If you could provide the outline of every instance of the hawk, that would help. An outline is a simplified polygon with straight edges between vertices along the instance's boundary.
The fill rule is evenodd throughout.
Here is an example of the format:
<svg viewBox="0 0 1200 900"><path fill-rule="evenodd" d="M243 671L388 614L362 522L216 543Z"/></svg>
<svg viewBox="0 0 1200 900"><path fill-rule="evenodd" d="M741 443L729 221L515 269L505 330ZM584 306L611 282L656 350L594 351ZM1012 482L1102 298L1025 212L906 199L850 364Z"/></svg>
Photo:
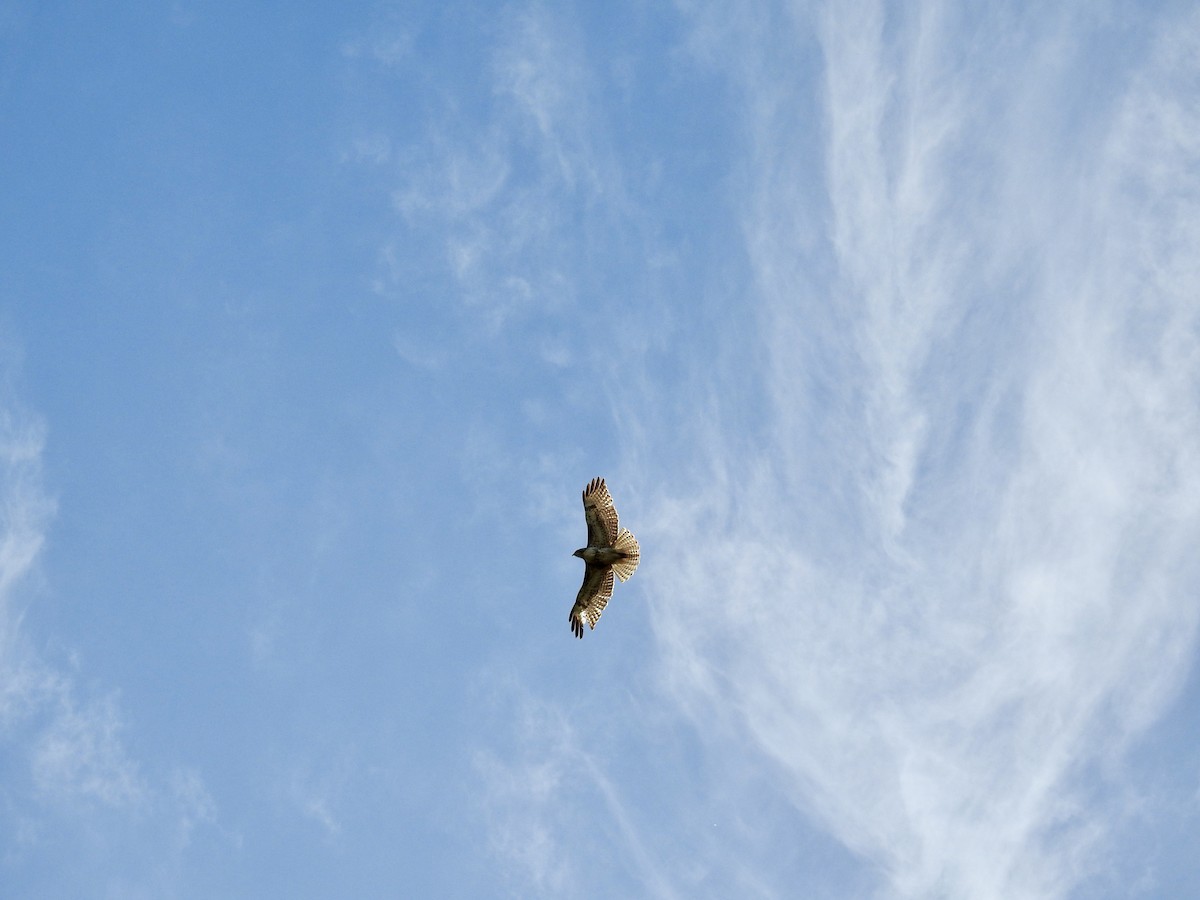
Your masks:
<svg viewBox="0 0 1200 900"><path fill-rule="evenodd" d="M640 547L631 531L618 528L618 517L610 494L603 478L594 478L588 484L582 494L588 533L587 546L575 551L573 555L584 560L586 566L583 583L569 615L572 630L577 638L582 638L584 622L594 628L613 592L614 574L623 582L633 575L639 565Z"/></svg>

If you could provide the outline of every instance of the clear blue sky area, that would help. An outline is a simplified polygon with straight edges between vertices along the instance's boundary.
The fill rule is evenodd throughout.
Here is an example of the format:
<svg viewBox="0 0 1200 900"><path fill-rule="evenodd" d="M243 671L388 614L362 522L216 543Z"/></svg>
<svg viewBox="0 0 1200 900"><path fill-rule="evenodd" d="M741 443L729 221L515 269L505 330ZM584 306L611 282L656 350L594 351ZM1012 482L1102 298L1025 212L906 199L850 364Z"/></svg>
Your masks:
<svg viewBox="0 0 1200 900"><path fill-rule="evenodd" d="M1200 896L1200 553L1200 16L1194 3L705 2L103 3L0 1L0 896L7 898L928 898L1077 900ZM580 642L567 622L582 577L583 485L605 476L624 524L641 540L642 565Z"/></svg>

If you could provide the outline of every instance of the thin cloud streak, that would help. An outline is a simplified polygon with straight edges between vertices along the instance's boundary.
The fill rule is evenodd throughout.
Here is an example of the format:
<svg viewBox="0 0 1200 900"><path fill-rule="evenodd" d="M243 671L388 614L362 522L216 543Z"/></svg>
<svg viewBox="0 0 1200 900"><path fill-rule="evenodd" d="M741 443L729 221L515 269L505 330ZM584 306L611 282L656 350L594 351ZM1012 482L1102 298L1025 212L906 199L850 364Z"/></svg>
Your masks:
<svg viewBox="0 0 1200 900"><path fill-rule="evenodd" d="M982 24L954 20L935 3L888 23L880 4L833 5L812 24L824 51L824 204L802 211L777 201L805 194L803 156L772 155L749 186L745 225L765 343L774 351L766 390L775 410L761 452L746 459L741 435L708 440L710 479L687 500L660 501L646 532L658 549L658 564L648 572L667 690L707 728L721 718L773 763L797 807L886 873L891 892L901 896L1062 897L1089 874L1126 813L1109 787L1119 777L1121 751L1164 711L1196 648L1194 547L1200 531L1200 428L1193 402L1200 379L1195 306L1200 280L1194 260L1200 204L1196 181L1200 124L1184 90L1196 79L1200 19L1164 22L1142 70L1093 113L1100 142L1072 147L1069 161L1040 149L1066 140L1055 120L1027 101L1043 92L1071 93L1059 51L1090 22L1027 22L1020 42L968 57L957 47L985 42ZM813 125L781 114L779 101L746 112L751 149L804 144ZM1025 76L1006 85L1000 74L1024 68ZM731 560L720 572L697 561ZM811 238L828 221L828 244Z"/></svg>

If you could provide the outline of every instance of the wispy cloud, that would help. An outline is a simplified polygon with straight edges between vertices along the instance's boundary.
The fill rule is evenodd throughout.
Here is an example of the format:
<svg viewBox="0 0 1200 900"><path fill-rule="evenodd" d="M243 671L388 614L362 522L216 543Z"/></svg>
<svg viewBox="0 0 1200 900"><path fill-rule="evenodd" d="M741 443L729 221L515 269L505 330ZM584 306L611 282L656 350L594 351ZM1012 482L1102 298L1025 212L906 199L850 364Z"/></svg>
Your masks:
<svg viewBox="0 0 1200 900"><path fill-rule="evenodd" d="M45 425L21 406L12 385L13 373L6 370L0 400L0 686L0 739L20 743L18 756L27 759L27 773L40 797L57 802L94 801L111 806L136 805L143 791L135 768L126 756L119 738L119 716L113 699L87 700L78 698L69 673L55 671L40 658L21 628L25 606L35 593L36 563L56 507L42 485L41 460L45 437Z"/></svg>
<svg viewBox="0 0 1200 900"><path fill-rule="evenodd" d="M578 272L587 265L586 250L576 239L577 230L590 227L622 204L622 182L612 160L611 140L594 96L595 75L589 70L583 39L569 19L541 6L508 8L495 19L490 41L479 49L478 65L455 73L455 78L469 78L471 84L428 105L419 122L391 123L369 129L371 141L356 140L349 159L392 162L395 182L391 200L404 225L381 251L377 292L414 303L414 291L442 294L447 280L467 311L470 322L492 336L513 322L558 315L570 308L586 285L578 284ZM380 136L379 129L390 127L404 136L391 140ZM413 246L428 246L428 253L413 255ZM480 108L462 109L466 96ZM405 63L415 68L423 64L416 58ZM421 140L410 142L415 128ZM475 97L477 84L486 88Z"/></svg>
<svg viewBox="0 0 1200 900"><path fill-rule="evenodd" d="M319 825L323 830L326 840L334 841L342 834L343 828L338 811L351 773L343 758L332 763L326 762L323 766L303 765L293 766L290 776L288 791L290 800L303 816Z"/></svg>
<svg viewBox="0 0 1200 900"><path fill-rule="evenodd" d="M80 709L74 701L69 684L53 678L51 694L57 697L50 724L38 737L32 749L31 765L35 784L42 794L59 801L78 799L98 802L113 807L132 807L144 801L145 789L135 764L128 758L120 738L120 719L116 702L110 698L90 703Z"/></svg>
<svg viewBox="0 0 1200 900"><path fill-rule="evenodd" d="M571 878L570 851L561 836L566 833L565 823L556 820L551 811L572 775L570 767L579 754L570 744L566 723L556 715L554 721L542 722L537 729L545 746L540 756L521 753L519 758L503 759L489 751L479 753L475 765L486 791L484 812L488 820L487 836L491 850L507 868L515 868L520 883L530 883L538 894L545 896L563 895ZM518 732L523 742L529 740L529 722L520 723Z"/></svg>
<svg viewBox="0 0 1200 900"><path fill-rule="evenodd" d="M343 41L340 48L343 56L350 59L364 58L387 69L392 68L400 64L411 55L413 43L412 29L399 22L390 21L385 24L378 24L373 28L352 36Z"/></svg>
<svg viewBox="0 0 1200 900"><path fill-rule="evenodd" d="M647 570L668 690L707 727L723 718L772 764L798 809L885 870L893 892L906 896L1064 896L1087 874L1124 813L1110 786L1127 743L1158 717L1177 688L1195 647L1200 425L1194 400L1200 379L1196 311L1200 280L1193 253L1200 221L1195 85L1200 20L1162 21L1141 65L1106 85L1099 101L1080 80L1095 22L1027 13L1004 22L969 20L933 3L896 16L879 4L831 5L812 19L782 15L790 28L750 33L768 62L814 33L823 55L819 123L785 111L809 104L805 79L764 65L735 68L747 95L773 99L746 107L747 147L760 164L748 180L744 227L757 287L750 297L772 355L764 387L774 410L749 457L746 436L697 428L710 462L707 483L692 486L664 473L672 499L659 502L646 532L659 561ZM812 190L814 161L825 193ZM817 128L820 153L805 154Z"/></svg>
<svg viewBox="0 0 1200 900"><path fill-rule="evenodd" d="M187 847L195 825L215 822L215 806L196 771L174 768L166 786L147 774L128 750L123 735L125 722L116 691L95 697L78 685L78 663L48 660L24 625L25 611L45 587L39 579L39 556L57 506L43 485L42 456L47 431L42 421L23 407L13 386L14 373L5 370L0 387L0 741L4 785L0 827L7 848L2 862L16 871L47 842L60 847L69 834L86 833L105 822L105 840L118 843L118 833L139 834L147 822L165 823L169 845L146 876L156 881L165 875L165 866Z"/></svg>
<svg viewBox="0 0 1200 900"><path fill-rule="evenodd" d="M172 774L169 781L171 803L175 806L178 816L176 823L176 833L177 849L181 851L186 849L197 826L202 825L214 825L217 820L217 810L216 803L198 772L188 768L178 768Z"/></svg>
<svg viewBox="0 0 1200 900"><path fill-rule="evenodd" d="M1196 646L1200 471L1197 229L1200 225L1195 99L1200 19L1157 20L1153 29L1081 11L1007 7L979 17L947 4L860 4L750 5L732 27L727 4L682 4L694 28L689 48L730 79L741 117L743 155L729 179L744 244L696 266L722 275L746 260L747 279L724 279L696 304L695 326L675 350L679 372L641 371L635 348L617 347L625 386L637 381L644 403L614 402L635 499L624 506L647 550L636 588L650 598L661 686L671 711L688 717L711 772L692 770L711 794L740 794L719 808L737 827L701 835L680 821L693 807L680 790L673 810L648 810L602 750L579 738L589 720L545 698L517 716L518 747L478 757L493 852L543 895L586 890L566 863L585 808L610 853L645 851L635 876L659 894L793 896L798 871L819 882L832 854L814 827L847 849L836 864L859 889L897 896L1066 897L1093 874L1135 807L1136 786L1123 782L1123 754L1175 696ZM499 54L502 90L542 149L544 184L593 191L593 170L556 117L587 89L569 79L540 80L537 66L563 55L539 28L519 27L513 51ZM504 151L476 156L486 175L464 176L442 163L451 190L411 193L401 209L450 209L469 223L459 276L492 252L502 198L518 197L515 163ZM1098 80L1092 61L1120 28L1126 51ZM759 818L744 811L769 793ZM710 317L722 333L703 338Z"/></svg>
<svg viewBox="0 0 1200 900"><path fill-rule="evenodd" d="M562 897L585 895L598 879L609 885L629 877L641 896L665 898L679 897L641 828L632 819L628 802L559 707L519 693L513 699L515 748L502 756L490 750L478 753L474 764L484 789L483 807L491 853L500 861L516 893L527 897L526 886L531 886L537 896ZM587 815L584 810L595 807L604 811L603 823Z"/></svg>
<svg viewBox="0 0 1200 900"><path fill-rule="evenodd" d="M11 400L11 389L4 385L0 409L0 462L3 481L0 485L4 492L3 518L0 522L3 532L0 542L0 601L3 614L4 637L8 637L17 617L15 606L14 587L30 570L43 542L45 525L54 512L54 503L42 493L40 481L40 460L44 439L44 429L41 424L25 415Z"/></svg>

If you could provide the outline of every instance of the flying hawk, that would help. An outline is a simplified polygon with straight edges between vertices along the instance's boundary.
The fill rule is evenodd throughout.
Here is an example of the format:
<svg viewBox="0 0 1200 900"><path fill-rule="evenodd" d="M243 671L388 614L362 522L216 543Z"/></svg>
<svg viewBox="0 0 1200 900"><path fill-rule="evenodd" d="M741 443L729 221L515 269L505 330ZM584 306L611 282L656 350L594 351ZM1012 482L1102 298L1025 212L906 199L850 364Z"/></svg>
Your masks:
<svg viewBox="0 0 1200 900"><path fill-rule="evenodd" d="M573 555L582 558L586 565L583 583L569 616L572 630L577 638L582 638L584 622L594 628L613 592L613 573L623 582L633 575L638 566L640 550L637 540L630 531L618 528L618 516L603 478L594 478L587 485L582 494L588 533L587 546L575 551Z"/></svg>

